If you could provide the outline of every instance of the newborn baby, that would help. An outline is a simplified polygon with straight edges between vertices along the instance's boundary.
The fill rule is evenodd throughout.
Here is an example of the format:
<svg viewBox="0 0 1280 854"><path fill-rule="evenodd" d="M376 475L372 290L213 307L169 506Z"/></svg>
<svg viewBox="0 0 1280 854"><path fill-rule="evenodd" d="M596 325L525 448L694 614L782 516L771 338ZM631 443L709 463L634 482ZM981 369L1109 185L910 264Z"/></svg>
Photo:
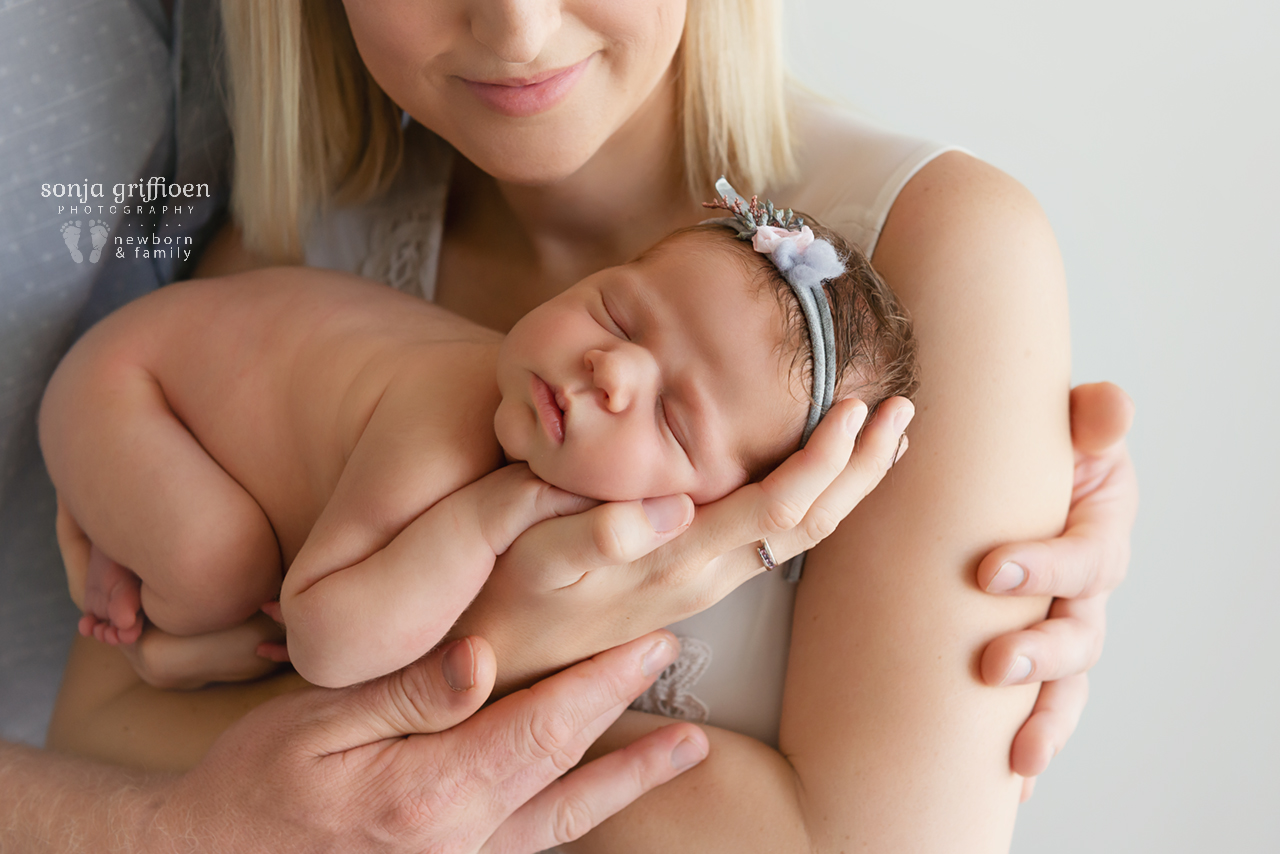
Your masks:
<svg viewBox="0 0 1280 854"><path fill-rule="evenodd" d="M96 545L83 585L82 633L123 644L137 640L145 619L172 635L205 633L239 624L278 595L293 666L310 682L333 688L376 677L412 663L440 640L483 585L497 557L528 527L552 516L580 512L592 503L685 493L703 505L768 472L799 447L811 407L812 342L792 289L774 262L720 224L705 224L675 233L629 263L593 274L524 317L505 337L417 299L350 275L313 269L272 269L166 287L125 307L90 330L67 355L50 382L40 412L40 440L63 514ZM847 267L824 287L834 320L836 395L856 394L869 405L915 388L914 342L893 295L865 261L837 237L820 229Z"/></svg>

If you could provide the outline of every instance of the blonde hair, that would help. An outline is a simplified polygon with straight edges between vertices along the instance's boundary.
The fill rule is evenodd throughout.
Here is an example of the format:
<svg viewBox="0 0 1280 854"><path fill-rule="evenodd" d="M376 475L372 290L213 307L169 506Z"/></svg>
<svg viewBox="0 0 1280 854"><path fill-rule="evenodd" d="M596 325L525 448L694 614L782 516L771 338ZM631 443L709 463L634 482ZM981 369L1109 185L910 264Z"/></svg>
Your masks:
<svg viewBox="0 0 1280 854"><path fill-rule="evenodd" d="M221 0L235 159L231 207L247 248L275 261L300 261L305 232L317 215L332 203L357 203L384 193L401 165L404 142L399 109L374 81L358 53L340 0ZM685 176L692 195L702 197L716 177L725 173L739 187L763 188L787 180L794 171L792 132L786 104L779 0L690 0L678 59Z"/></svg>

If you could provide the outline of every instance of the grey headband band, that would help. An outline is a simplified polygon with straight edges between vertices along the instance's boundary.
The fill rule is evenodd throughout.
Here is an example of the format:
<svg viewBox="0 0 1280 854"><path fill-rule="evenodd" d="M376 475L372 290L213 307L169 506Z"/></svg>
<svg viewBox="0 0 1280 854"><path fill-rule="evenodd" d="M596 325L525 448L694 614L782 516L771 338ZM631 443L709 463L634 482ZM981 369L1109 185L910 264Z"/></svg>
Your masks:
<svg viewBox="0 0 1280 854"><path fill-rule="evenodd" d="M834 402L836 368L833 318L823 283L844 273L846 267L829 241L813 238L810 230L790 211L776 210L770 201L761 206L757 199L745 200L722 176L714 185L722 201L704 205L727 210L734 215L705 221L734 228L740 239L751 240L757 251L767 255L778 269L798 300L808 328L812 354L812 401L801 442L802 448ZM757 234L768 228L765 241L759 241ZM765 244L772 245L771 249L760 248Z"/></svg>

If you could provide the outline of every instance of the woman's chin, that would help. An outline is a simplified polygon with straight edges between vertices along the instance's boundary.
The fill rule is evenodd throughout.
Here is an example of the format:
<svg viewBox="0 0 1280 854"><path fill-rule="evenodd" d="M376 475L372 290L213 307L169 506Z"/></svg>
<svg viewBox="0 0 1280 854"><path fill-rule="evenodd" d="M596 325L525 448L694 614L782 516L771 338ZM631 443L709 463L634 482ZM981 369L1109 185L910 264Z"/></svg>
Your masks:
<svg viewBox="0 0 1280 854"><path fill-rule="evenodd" d="M467 134L464 138L444 138L467 160L499 182L532 187L550 186L566 180L580 171L596 154L607 139L606 133L597 141L587 136L560 135L554 125L543 129L531 128L521 132L496 132L488 135ZM566 137L573 141L565 145Z"/></svg>
<svg viewBox="0 0 1280 854"><path fill-rule="evenodd" d="M481 153L473 157L462 151L464 156L498 182L529 187L543 187L555 185L568 179L580 170L595 152L586 152L581 156L567 156L565 151L551 151L542 156L526 150L516 152L491 154Z"/></svg>

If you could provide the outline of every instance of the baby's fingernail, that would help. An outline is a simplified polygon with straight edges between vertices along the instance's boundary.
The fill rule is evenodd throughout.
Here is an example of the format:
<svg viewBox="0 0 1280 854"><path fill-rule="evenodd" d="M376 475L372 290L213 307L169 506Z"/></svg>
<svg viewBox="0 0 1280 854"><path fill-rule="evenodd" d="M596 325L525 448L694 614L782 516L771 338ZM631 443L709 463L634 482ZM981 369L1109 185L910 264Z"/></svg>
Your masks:
<svg viewBox="0 0 1280 854"><path fill-rule="evenodd" d="M683 739L673 750L671 756L671 763L676 770L682 771L693 766L705 759L707 755L702 748L690 739Z"/></svg>
<svg viewBox="0 0 1280 854"><path fill-rule="evenodd" d="M665 533L675 529L686 523L687 507L681 496L675 495L642 500L642 507L649 521L656 533Z"/></svg>
<svg viewBox="0 0 1280 854"><path fill-rule="evenodd" d="M677 652L668 641L662 640L655 644L645 655L642 661L642 673L646 676L653 676L661 672L676 658Z"/></svg>
<svg viewBox="0 0 1280 854"><path fill-rule="evenodd" d="M915 413L914 405L908 402L898 408L894 415L893 422L894 430L900 433L905 430L913 418Z"/></svg>
<svg viewBox="0 0 1280 854"><path fill-rule="evenodd" d="M846 417L845 424L846 432L851 436L856 437L864 423L868 412L867 406L864 403L860 402L851 408Z"/></svg>
<svg viewBox="0 0 1280 854"><path fill-rule="evenodd" d="M446 681L453 690L460 692L469 690L475 684L474 671L474 655L469 637L453 643L444 653L442 664L443 675Z"/></svg>
<svg viewBox="0 0 1280 854"><path fill-rule="evenodd" d="M1005 562L987 586L986 591L992 593L1004 593L1014 590L1026 580L1026 572L1024 568L1015 562Z"/></svg>
<svg viewBox="0 0 1280 854"><path fill-rule="evenodd" d="M1032 668L1032 662L1027 656L1018 656L1000 684L1007 685L1020 683L1027 679L1031 672Z"/></svg>

